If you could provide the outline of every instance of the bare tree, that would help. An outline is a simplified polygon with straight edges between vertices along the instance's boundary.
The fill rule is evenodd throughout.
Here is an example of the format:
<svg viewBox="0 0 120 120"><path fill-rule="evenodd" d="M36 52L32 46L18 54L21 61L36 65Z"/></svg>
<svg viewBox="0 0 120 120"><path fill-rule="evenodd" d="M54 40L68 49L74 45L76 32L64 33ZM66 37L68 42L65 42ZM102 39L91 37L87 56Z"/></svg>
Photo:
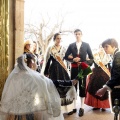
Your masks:
<svg viewBox="0 0 120 120"><path fill-rule="evenodd" d="M25 39L28 39L29 38L33 40L35 39L38 43L41 50L42 54L44 54L46 49L55 33L55 32L59 32L63 34L67 32L68 34L68 32L72 32L72 30L68 29L69 30L63 29L64 18L66 17L61 16L57 15L59 16L55 16L56 20L54 23L53 21L51 25L51 20L49 16L48 15L47 20L46 22L46 18L44 18L41 14L41 21L39 25L28 23L30 24L25 24Z"/></svg>

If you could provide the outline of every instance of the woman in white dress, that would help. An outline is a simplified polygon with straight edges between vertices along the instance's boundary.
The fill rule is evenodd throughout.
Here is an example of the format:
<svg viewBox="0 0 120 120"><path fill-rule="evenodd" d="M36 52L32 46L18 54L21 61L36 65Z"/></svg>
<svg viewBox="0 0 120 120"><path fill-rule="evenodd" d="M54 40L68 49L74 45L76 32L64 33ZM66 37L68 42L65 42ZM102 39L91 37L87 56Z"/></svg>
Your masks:
<svg viewBox="0 0 120 120"><path fill-rule="evenodd" d="M63 116L61 113L61 103L60 98L55 86L51 80L35 71L35 63L32 54L24 54L17 59L17 64L14 69L10 74L7 79L5 84L4 87L1 100L0 113L0 120L64 120Z"/></svg>

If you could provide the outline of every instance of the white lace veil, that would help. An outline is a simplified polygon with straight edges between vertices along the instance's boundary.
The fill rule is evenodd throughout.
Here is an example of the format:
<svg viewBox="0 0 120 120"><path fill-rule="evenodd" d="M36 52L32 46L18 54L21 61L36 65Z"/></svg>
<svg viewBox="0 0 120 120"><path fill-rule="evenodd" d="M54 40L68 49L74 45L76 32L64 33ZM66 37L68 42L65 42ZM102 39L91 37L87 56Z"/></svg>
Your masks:
<svg viewBox="0 0 120 120"><path fill-rule="evenodd" d="M39 111L47 111L48 114L53 116L56 117L60 115L61 111L61 104L60 97L52 81L53 80L51 80L37 72L27 67L26 62L25 64L26 55L21 55L17 60L17 64L14 69L10 74L7 79L3 90L1 101L0 111L9 114L18 114L33 113Z"/></svg>
<svg viewBox="0 0 120 120"><path fill-rule="evenodd" d="M27 68L28 68L26 63L24 62L28 59L27 58L26 54L25 54L21 55L21 56L17 58L17 63L18 67L22 70L27 70Z"/></svg>

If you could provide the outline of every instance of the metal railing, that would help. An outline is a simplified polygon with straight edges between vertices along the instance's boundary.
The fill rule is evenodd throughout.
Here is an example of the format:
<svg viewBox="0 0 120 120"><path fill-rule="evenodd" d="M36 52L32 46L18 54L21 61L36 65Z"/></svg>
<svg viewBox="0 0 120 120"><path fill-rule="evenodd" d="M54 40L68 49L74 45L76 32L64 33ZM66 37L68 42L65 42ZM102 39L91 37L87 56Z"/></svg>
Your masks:
<svg viewBox="0 0 120 120"><path fill-rule="evenodd" d="M119 114L120 110L119 101L120 100L116 99L114 101L115 106L114 104L113 108L114 116L114 120L119 120Z"/></svg>

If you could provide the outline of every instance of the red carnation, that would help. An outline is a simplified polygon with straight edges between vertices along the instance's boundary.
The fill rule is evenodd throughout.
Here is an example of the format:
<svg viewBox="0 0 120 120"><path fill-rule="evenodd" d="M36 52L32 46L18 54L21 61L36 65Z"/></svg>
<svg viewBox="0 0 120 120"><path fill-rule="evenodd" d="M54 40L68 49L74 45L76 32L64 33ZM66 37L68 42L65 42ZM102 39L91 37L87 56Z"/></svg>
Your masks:
<svg viewBox="0 0 120 120"><path fill-rule="evenodd" d="M81 64L80 65L83 70L89 67L85 62L81 62Z"/></svg>

